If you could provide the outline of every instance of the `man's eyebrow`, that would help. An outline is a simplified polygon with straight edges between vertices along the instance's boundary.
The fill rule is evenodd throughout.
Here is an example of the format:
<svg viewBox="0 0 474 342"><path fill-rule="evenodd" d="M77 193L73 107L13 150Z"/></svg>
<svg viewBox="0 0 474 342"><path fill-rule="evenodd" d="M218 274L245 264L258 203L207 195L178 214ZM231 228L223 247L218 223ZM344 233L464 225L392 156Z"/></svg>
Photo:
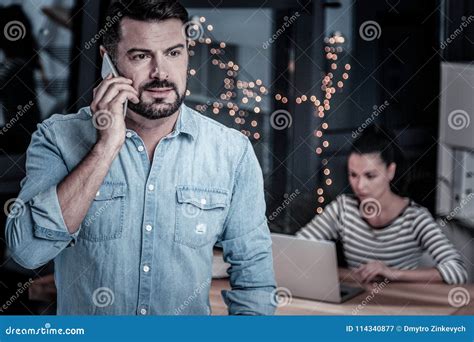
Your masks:
<svg viewBox="0 0 474 342"><path fill-rule="evenodd" d="M131 54L137 52L152 53L152 50L143 48L132 48L128 50L127 49L127 54Z"/></svg>
<svg viewBox="0 0 474 342"><path fill-rule="evenodd" d="M141 48L132 48L128 50L127 49L127 54L131 54L136 52L149 53L151 54L153 51L149 49ZM166 49L165 52L166 53L167 53L177 48L183 48L185 47L184 44L180 43Z"/></svg>
<svg viewBox="0 0 474 342"><path fill-rule="evenodd" d="M183 48L185 47L184 44L180 43L178 44L177 44L166 49L165 52L166 53L170 52L175 49L178 48Z"/></svg>

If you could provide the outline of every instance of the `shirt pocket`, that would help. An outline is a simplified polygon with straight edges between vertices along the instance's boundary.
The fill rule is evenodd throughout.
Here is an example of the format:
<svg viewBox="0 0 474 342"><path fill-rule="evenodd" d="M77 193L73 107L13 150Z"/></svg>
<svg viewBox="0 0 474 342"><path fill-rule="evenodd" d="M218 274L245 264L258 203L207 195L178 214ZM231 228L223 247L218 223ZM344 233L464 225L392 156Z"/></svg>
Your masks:
<svg viewBox="0 0 474 342"><path fill-rule="evenodd" d="M177 186L176 191L177 196L176 215L176 222L174 238L174 242L193 248L199 248L216 242L218 237L221 233L227 211L229 198L228 191L224 189L212 188L204 188L189 186Z"/></svg>
<svg viewBox="0 0 474 342"><path fill-rule="evenodd" d="M96 242L111 240L121 238L124 224L126 185L125 183L109 182L104 182L97 193L83 221L79 236L81 238L89 241Z"/></svg>

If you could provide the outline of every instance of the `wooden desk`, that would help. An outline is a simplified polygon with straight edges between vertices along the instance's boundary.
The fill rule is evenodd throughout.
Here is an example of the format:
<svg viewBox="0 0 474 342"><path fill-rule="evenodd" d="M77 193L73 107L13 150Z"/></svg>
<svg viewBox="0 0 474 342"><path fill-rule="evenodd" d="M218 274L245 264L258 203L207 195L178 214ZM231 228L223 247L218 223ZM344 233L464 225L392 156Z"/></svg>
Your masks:
<svg viewBox="0 0 474 342"><path fill-rule="evenodd" d="M449 304L448 295L451 289L458 287L439 283L424 284L402 283L389 283L375 293L373 284L364 285L365 292L341 304L335 304L298 298L293 298L289 304L278 308L276 314L281 315L405 315L474 315L474 284L460 285L469 292L470 298L469 304L459 308ZM215 279L212 283L210 294L210 299L213 315L227 315L227 309L221 297L221 290L230 288L228 279ZM343 282L353 284L354 281L347 270L340 270L340 277ZM365 299L366 305L361 304ZM359 305L363 306L357 310Z"/></svg>

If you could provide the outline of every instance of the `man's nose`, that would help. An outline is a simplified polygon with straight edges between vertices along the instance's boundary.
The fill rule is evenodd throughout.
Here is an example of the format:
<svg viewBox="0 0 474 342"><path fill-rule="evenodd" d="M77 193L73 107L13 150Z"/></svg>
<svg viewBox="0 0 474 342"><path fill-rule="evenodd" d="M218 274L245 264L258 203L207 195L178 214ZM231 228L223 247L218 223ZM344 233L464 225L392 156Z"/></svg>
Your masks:
<svg viewBox="0 0 474 342"><path fill-rule="evenodd" d="M168 78L168 74L165 70L164 66L156 64L152 67L152 69L150 74L150 78L163 80Z"/></svg>

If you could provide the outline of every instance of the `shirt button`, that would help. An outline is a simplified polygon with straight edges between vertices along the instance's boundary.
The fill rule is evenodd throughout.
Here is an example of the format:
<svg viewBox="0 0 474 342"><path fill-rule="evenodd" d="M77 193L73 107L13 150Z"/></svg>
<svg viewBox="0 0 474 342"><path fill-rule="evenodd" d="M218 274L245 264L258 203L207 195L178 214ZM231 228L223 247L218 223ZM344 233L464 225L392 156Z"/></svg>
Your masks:
<svg viewBox="0 0 474 342"><path fill-rule="evenodd" d="M97 198L100 194L100 191L97 191L96 196Z"/></svg>
<svg viewBox="0 0 474 342"><path fill-rule="evenodd" d="M147 232L148 230L148 232L152 231L152 226L150 225L146 225L145 228Z"/></svg>
<svg viewBox="0 0 474 342"><path fill-rule="evenodd" d="M148 189L151 191L155 190L154 189L154 185L153 184L149 184L151 185L148 185Z"/></svg>
<svg viewBox="0 0 474 342"><path fill-rule="evenodd" d="M140 312L142 315L146 315L147 314L147 310L143 308L140 310Z"/></svg>
<svg viewBox="0 0 474 342"><path fill-rule="evenodd" d="M127 138L131 138L132 137L132 133L131 132L127 132L126 135Z"/></svg>
<svg viewBox="0 0 474 342"><path fill-rule="evenodd" d="M144 151L144 147L141 145L139 146L137 147L139 148L137 148L139 152L143 152Z"/></svg>
<svg viewBox="0 0 474 342"><path fill-rule="evenodd" d="M205 198L203 198L200 200L201 204L205 205L207 202Z"/></svg>
<svg viewBox="0 0 474 342"><path fill-rule="evenodd" d="M148 272L150 271L149 265L148 267L146 264L143 268L143 271L147 273Z"/></svg>

